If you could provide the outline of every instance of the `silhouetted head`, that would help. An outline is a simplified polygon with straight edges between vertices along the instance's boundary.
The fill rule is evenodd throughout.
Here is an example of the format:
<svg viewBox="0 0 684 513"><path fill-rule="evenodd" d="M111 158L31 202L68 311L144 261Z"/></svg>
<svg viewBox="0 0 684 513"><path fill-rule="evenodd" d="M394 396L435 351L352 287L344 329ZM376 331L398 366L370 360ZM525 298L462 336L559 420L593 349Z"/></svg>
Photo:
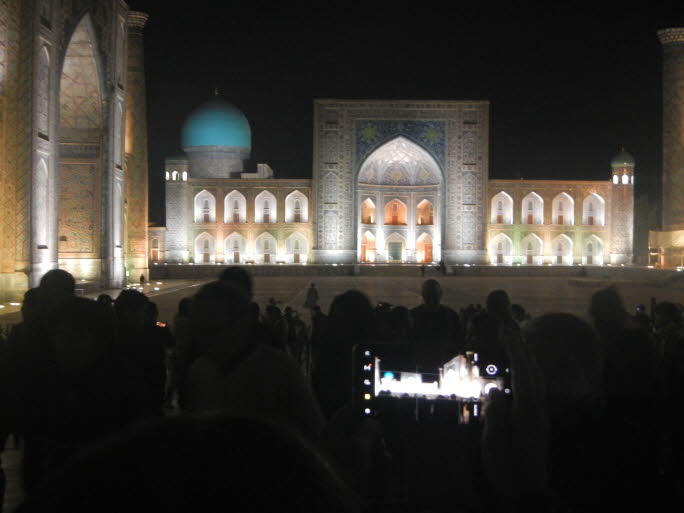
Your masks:
<svg viewBox="0 0 684 513"><path fill-rule="evenodd" d="M661 328L670 324L681 325L683 321L681 308L677 304L669 302L661 302L656 305L654 309L654 320L657 328Z"/></svg>
<svg viewBox="0 0 684 513"><path fill-rule="evenodd" d="M220 511L253 512L282 511L348 513L360 511L358 499L345 485L318 451L296 435L278 427L258 421L216 417L174 416L131 427L109 440L80 454L60 471L51 475L44 483L17 511L27 513L49 511L116 513L130 509L132 503L136 511L161 511L173 513Z"/></svg>
<svg viewBox="0 0 684 513"><path fill-rule="evenodd" d="M75 297L59 305L53 315L50 325L57 366L63 373L74 376L87 372L94 365L105 358L112 346L116 333L116 320L113 310L104 304L85 298Z"/></svg>
<svg viewBox="0 0 684 513"><path fill-rule="evenodd" d="M512 318L511 313L511 306L510 299L506 291L500 289L489 292L486 301L486 311L500 320L508 320Z"/></svg>
<svg viewBox="0 0 684 513"><path fill-rule="evenodd" d="M248 301L253 300L253 281L251 275L244 268L237 266L232 266L225 269L219 276L219 281L232 286L239 290L243 291Z"/></svg>
<svg viewBox="0 0 684 513"><path fill-rule="evenodd" d="M349 290L340 295L336 296L331 303L329 316L339 330L344 333L357 338L372 338L376 333L375 324L374 311L367 296L358 290Z"/></svg>
<svg viewBox="0 0 684 513"><path fill-rule="evenodd" d="M38 288L33 288L26 291L24 295L21 308L22 318L24 322L29 323L35 322L45 314L46 307L42 289Z"/></svg>
<svg viewBox="0 0 684 513"><path fill-rule="evenodd" d="M528 319L528 315L525 309L521 305L517 304L512 304L510 309L513 319L517 322L522 322Z"/></svg>
<svg viewBox="0 0 684 513"><path fill-rule="evenodd" d="M133 289L126 289L121 292L114 302L114 306L117 317L123 330L130 333L141 333L149 322L149 308L148 306L149 300L145 294Z"/></svg>
<svg viewBox="0 0 684 513"><path fill-rule="evenodd" d="M529 348L536 360L544 379L550 409L556 411L580 402L600 400L603 395L603 358L601 348L591 326L574 315L562 313L544 315L534 319L524 329Z"/></svg>
<svg viewBox="0 0 684 513"><path fill-rule="evenodd" d="M108 294L103 293L98 296L96 301L106 306L113 307L113 303L114 301L112 297Z"/></svg>
<svg viewBox="0 0 684 513"><path fill-rule="evenodd" d="M191 313L192 302L192 298L185 297L181 299L178 305L178 315L185 317L190 317Z"/></svg>
<svg viewBox="0 0 684 513"><path fill-rule="evenodd" d="M596 292L592 295L589 312L594 324L602 337L617 335L625 326L627 318L627 314L624 308L622 301L614 287L609 287Z"/></svg>
<svg viewBox="0 0 684 513"><path fill-rule="evenodd" d="M282 313L280 309L274 305L270 304L265 307L265 318L266 322L270 324L274 324L282 318Z"/></svg>
<svg viewBox="0 0 684 513"><path fill-rule="evenodd" d="M436 280L432 279L428 279L423 282L422 289L422 297L426 305L431 306L436 306L440 304L442 296L442 290L440 284Z"/></svg>
<svg viewBox="0 0 684 513"><path fill-rule="evenodd" d="M201 353L205 354L213 360L220 366L226 365L233 356L243 350L248 341L249 327L250 323L249 314L249 304L243 290L225 283L218 281L203 286L193 298L191 321L192 337Z"/></svg>
<svg viewBox="0 0 684 513"><path fill-rule="evenodd" d="M54 269L47 272L40 280L39 287L43 292L45 300L50 307L54 306L67 299L74 297L75 293L75 281L73 277L69 272L59 269Z"/></svg>

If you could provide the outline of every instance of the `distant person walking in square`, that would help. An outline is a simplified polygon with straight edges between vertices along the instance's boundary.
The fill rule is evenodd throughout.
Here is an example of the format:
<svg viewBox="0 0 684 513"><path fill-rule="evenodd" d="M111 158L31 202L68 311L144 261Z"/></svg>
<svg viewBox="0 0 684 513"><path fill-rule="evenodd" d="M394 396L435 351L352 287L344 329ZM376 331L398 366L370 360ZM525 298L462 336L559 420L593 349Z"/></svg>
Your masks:
<svg viewBox="0 0 684 513"><path fill-rule="evenodd" d="M310 310L317 306L318 306L318 302L319 298L317 290L314 283L310 283L310 287L307 291L306 298L304 303L304 307L310 309Z"/></svg>

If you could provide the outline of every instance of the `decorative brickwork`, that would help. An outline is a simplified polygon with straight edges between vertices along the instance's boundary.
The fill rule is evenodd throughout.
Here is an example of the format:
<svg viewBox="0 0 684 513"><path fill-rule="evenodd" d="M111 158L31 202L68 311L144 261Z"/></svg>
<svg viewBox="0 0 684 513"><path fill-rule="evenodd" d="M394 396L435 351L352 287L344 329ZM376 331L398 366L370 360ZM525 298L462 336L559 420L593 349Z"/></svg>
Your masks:
<svg viewBox="0 0 684 513"><path fill-rule="evenodd" d="M222 179L188 176L188 162L184 158L166 160L166 227L164 260L170 263L278 263L311 263L312 227L310 208L311 202L311 182L307 180L265 179Z"/></svg>
<svg viewBox="0 0 684 513"><path fill-rule="evenodd" d="M98 258L100 242L100 208L100 174L96 163L87 163L83 162L71 163L61 162L60 167L60 182L59 205L60 229L59 251L61 257L73 257L77 254L91 258Z"/></svg>
<svg viewBox="0 0 684 513"><path fill-rule="evenodd" d="M630 263L632 255L633 205L630 201L633 195L631 183L616 185L611 181L503 180L490 180L488 184L488 262L493 263L516 264L572 264L599 265L606 263ZM564 202L563 217L559 217L558 204L561 197ZM506 204L501 198L510 198L510 204ZM560 242L562 250L557 250Z"/></svg>
<svg viewBox="0 0 684 513"><path fill-rule="evenodd" d="M680 28L659 31L658 35L662 44L663 56L663 183L662 191L663 195L662 211L663 215L663 228L678 226L684 225L684 161L684 29Z"/></svg>
<svg viewBox="0 0 684 513"><path fill-rule="evenodd" d="M116 164L122 165L122 140L110 127L122 127L124 84L117 84L113 73L124 67L127 56L120 51L125 33L116 23L125 19L127 8L123 2L104 2L96 0L77 0L22 2L15 0L0 0L0 295L20 296L30 280L34 285L48 269L63 266L75 272L76 277L123 285L123 259L120 236L112 232L123 225L123 195L116 192L123 177L117 175ZM60 241L64 251L58 256L61 217L65 240ZM113 89L105 88L106 83L116 85Z"/></svg>
<svg viewBox="0 0 684 513"><path fill-rule="evenodd" d="M314 156L313 179L316 201L316 226L315 257L320 262L355 262L360 256L358 223L360 204L357 176L367 157L380 146L398 137L404 137L417 145L434 158L444 179L440 187L439 197L445 199L439 217L441 224L437 233L443 257L447 262L483 262L485 258L485 193L488 170L488 102L467 102L351 101L317 100L314 106ZM398 170L395 174L398 182L402 179ZM384 182L386 177L375 178Z"/></svg>
<svg viewBox="0 0 684 513"><path fill-rule="evenodd" d="M131 275L136 277L147 273L148 241L148 168L146 90L144 73L143 30L148 15L138 12L128 12L128 66L126 76L126 140L125 149L126 157L125 176L126 200L126 235L127 267Z"/></svg>

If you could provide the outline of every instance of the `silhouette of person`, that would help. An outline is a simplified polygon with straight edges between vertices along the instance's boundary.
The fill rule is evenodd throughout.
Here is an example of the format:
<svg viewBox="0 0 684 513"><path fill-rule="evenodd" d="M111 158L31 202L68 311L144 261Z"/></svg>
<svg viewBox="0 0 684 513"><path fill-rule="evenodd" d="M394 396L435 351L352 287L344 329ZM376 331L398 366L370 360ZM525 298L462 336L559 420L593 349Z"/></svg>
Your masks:
<svg viewBox="0 0 684 513"><path fill-rule="evenodd" d="M75 296L75 281L72 275L66 271L59 269L54 269L49 271L41 278L38 288L41 290L46 308L49 311L61 303Z"/></svg>
<svg viewBox="0 0 684 513"><path fill-rule="evenodd" d="M163 405L166 387L166 346L167 336L157 336L155 328L154 311L151 307L149 299L141 292L132 289L128 289L121 292L115 301L115 309L118 320L119 331L116 352L124 360L128 362L130 372L135 373L140 391L138 399L142 408L146 410L148 415L154 415L160 413Z"/></svg>
<svg viewBox="0 0 684 513"><path fill-rule="evenodd" d="M442 290L439 282L433 279L424 280L422 287L423 304L411 309L411 317L413 321L413 329L412 338L416 344L416 348L422 356L417 359L427 366L432 365L438 366L457 354L462 347L462 338L460 322L457 313L447 306L441 304Z"/></svg>
<svg viewBox="0 0 684 513"><path fill-rule="evenodd" d="M307 289L306 298L303 306L308 309L312 309L318 305L319 296L316 288L314 283L311 283L309 289Z"/></svg>
<svg viewBox="0 0 684 513"><path fill-rule="evenodd" d="M102 303L102 304L111 308L113 307L114 300L113 299L109 294L103 293L98 296L96 300L97 302Z"/></svg>
<svg viewBox="0 0 684 513"><path fill-rule="evenodd" d="M181 391L181 405L190 412L205 412L220 411L235 417L267 420L294 430L311 440L317 440L323 425L321 413L301 371L295 361L284 352L254 341L249 335L250 325L248 313L249 304L242 291L220 282L213 282L202 287L193 299L192 314L192 336L195 344L204 349L189 369Z"/></svg>
<svg viewBox="0 0 684 513"><path fill-rule="evenodd" d="M328 319L320 324L319 339L314 342L314 350L313 387L328 419L339 409L351 401L352 379L351 359L353 345L378 341L378 332L373 309L368 298L361 292L352 289L333 298Z"/></svg>

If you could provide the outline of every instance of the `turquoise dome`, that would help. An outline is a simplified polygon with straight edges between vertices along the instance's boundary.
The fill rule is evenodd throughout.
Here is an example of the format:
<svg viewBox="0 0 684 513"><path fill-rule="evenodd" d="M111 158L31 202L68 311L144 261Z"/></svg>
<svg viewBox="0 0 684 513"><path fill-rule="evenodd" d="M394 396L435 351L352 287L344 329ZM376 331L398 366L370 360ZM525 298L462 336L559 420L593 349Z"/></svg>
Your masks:
<svg viewBox="0 0 684 513"><path fill-rule="evenodd" d="M635 162L634 157L623 149L622 149L611 159L611 167L616 168L631 167L635 167Z"/></svg>
<svg viewBox="0 0 684 513"><path fill-rule="evenodd" d="M218 99L214 99L195 109L188 117L183 127L182 136L182 144L183 148L209 146L238 147L251 150L251 131L248 120L240 110L228 102Z"/></svg>

